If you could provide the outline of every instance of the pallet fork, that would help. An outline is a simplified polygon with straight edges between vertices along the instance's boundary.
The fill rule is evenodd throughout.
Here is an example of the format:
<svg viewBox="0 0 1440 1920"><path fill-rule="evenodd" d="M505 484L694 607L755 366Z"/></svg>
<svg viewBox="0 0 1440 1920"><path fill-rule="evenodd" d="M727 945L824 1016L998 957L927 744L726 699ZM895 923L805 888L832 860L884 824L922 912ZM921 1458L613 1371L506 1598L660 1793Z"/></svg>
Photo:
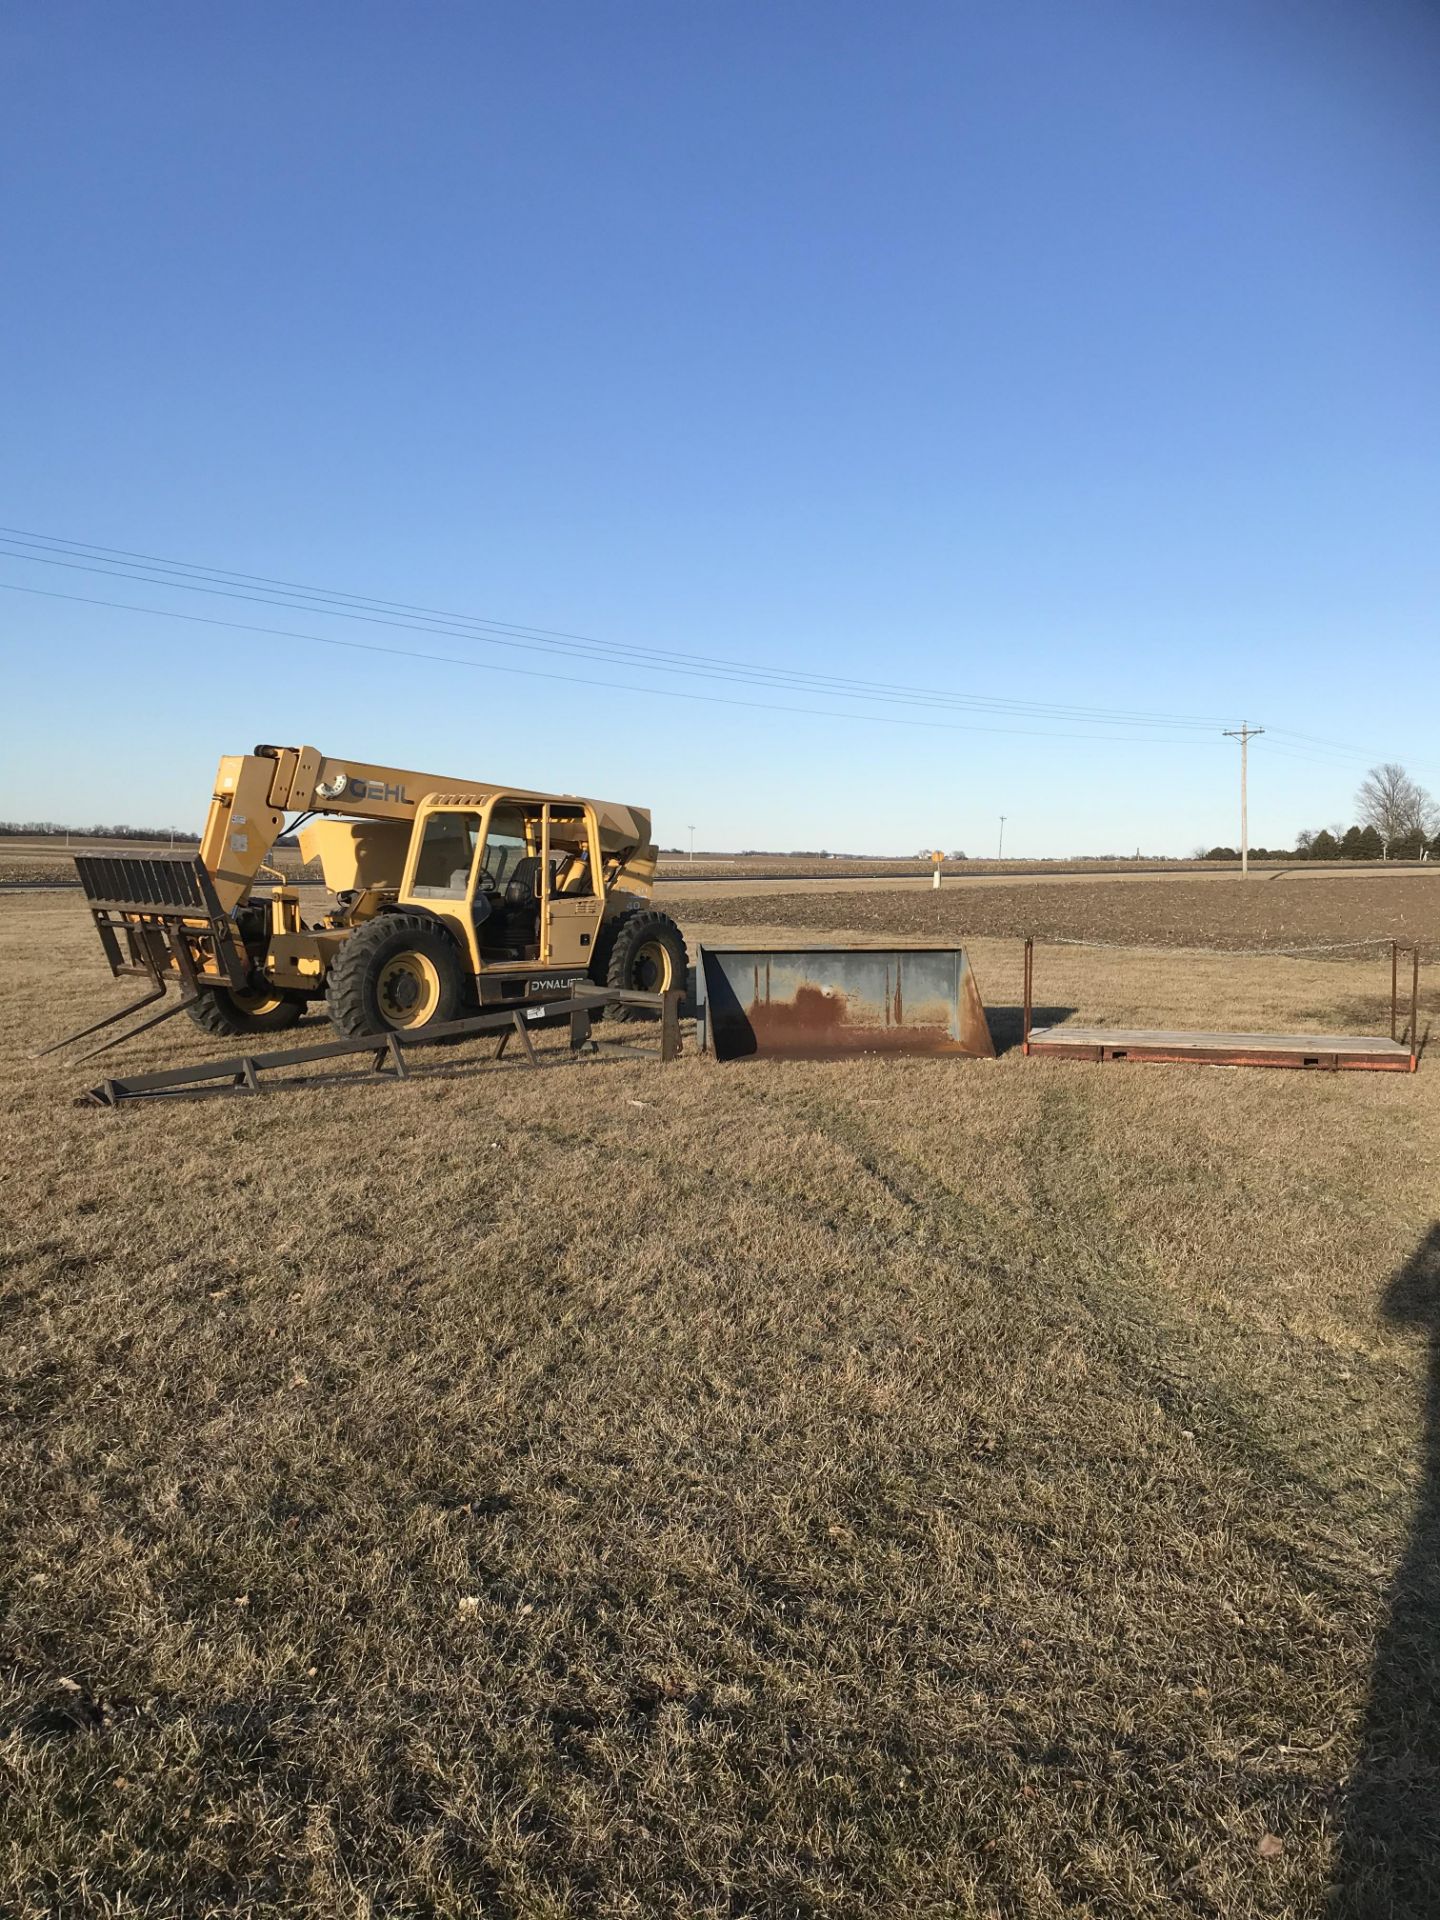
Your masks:
<svg viewBox="0 0 1440 1920"><path fill-rule="evenodd" d="M145 978L150 987L139 999L40 1050L34 1057L43 1058L120 1022L165 997L172 977L180 990L177 1001L77 1057L89 1060L183 1011L198 999L201 987L196 953L216 967L217 982L240 992L246 988L245 970L234 926L218 900L211 875L196 855L102 856L76 856L76 869L113 976Z"/></svg>

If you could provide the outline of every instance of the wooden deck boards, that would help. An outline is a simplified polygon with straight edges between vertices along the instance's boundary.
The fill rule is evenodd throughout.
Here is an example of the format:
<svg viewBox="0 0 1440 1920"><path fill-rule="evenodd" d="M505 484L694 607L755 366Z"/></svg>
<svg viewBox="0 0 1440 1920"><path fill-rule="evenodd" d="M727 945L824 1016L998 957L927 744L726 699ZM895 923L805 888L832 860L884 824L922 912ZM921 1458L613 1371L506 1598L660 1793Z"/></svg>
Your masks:
<svg viewBox="0 0 1440 1920"><path fill-rule="evenodd" d="M1340 1034L1303 1034L1081 1027L1068 1025L1031 1030L1028 1051L1033 1055L1101 1061L1122 1060L1153 1063L1245 1065L1320 1070L1359 1069L1409 1071L1413 1066L1408 1044L1381 1036Z"/></svg>

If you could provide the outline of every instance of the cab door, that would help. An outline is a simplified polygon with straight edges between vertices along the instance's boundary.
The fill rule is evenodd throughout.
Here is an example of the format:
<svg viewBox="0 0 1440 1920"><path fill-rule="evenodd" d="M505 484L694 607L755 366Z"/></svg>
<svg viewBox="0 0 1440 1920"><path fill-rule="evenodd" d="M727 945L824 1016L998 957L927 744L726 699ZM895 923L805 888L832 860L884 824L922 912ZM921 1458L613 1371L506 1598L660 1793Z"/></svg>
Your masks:
<svg viewBox="0 0 1440 1920"><path fill-rule="evenodd" d="M568 968L589 968L604 911L604 888L596 827L590 809L573 803L547 803L543 809L542 833L541 955L545 964Z"/></svg>
<svg viewBox="0 0 1440 1920"><path fill-rule="evenodd" d="M421 804L397 901L402 907L412 904L448 926L473 972L478 966L480 957L472 908L477 862L484 837L485 814L479 806L459 807L443 804L433 806Z"/></svg>

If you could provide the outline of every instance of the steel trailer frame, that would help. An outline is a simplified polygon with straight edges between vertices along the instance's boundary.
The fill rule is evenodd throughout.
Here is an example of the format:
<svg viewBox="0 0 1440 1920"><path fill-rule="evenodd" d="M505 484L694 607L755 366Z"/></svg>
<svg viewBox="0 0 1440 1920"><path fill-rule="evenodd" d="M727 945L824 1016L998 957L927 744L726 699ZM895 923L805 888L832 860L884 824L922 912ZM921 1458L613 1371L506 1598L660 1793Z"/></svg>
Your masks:
<svg viewBox="0 0 1440 1920"><path fill-rule="evenodd" d="M591 1032L594 1017L612 1006L644 1007L659 1017L659 1048L641 1046L632 1041L608 1039L602 1044L671 1061L681 1054L680 1010L684 995L679 989L650 993L585 985L411 1032L399 1029L360 1039L338 1039L309 1046L234 1056L123 1078L108 1078L81 1096L77 1104L113 1109L130 1102L266 1092L262 1076L304 1065L354 1055L373 1055L370 1073L342 1077L362 1081L378 1076L408 1079L407 1053L424 1046L499 1033L501 1042L492 1060L502 1059L511 1038L517 1036L529 1065L538 1069L541 1063L531 1043L528 1023L537 1020L548 1026L568 1020L570 1053L599 1050ZM332 1075L312 1081L298 1079L290 1084L334 1084Z"/></svg>
<svg viewBox="0 0 1440 1920"><path fill-rule="evenodd" d="M1024 1056L1150 1064L1256 1066L1301 1070L1417 1072L1421 1050L1418 1032L1419 947L1391 941L1391 1003L1389 1039L1365 1035L1310 1035L1145 1029L1032 1028L1035 935L1024 941L1023 978L1024 1016L1022 1051ZM1411 956L1411 976L1407 1050L1399 1038L1399 956L1404 951Z"/></svg>

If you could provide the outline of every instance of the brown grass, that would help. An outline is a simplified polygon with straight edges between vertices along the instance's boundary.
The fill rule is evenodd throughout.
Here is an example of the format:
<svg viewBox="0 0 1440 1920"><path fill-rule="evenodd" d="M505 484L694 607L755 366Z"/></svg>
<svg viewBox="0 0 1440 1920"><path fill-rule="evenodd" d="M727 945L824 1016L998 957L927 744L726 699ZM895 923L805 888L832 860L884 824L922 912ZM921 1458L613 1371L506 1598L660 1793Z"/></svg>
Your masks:
<svg viewBox="0 0 1440 1920"><path fill-rule="evenodd" d="M494 1070L455 1053L415 1080L106 1114L68 1104L96 1070L24 1060L24 1047L117 1003L77 901L58 896L0 904L5 1000L7 1271L0 1296L3 1477L0 1913L23 1915L1269 1916L1438 1910L1434 1476L1423 1454L1440 1078L1092 1068L1034 1061L652 1066L627 1059ZM1091 1017L1330 1022L1377 990L1375 966L1062 952L1045 957L1041 996ZM135 1068L198 1056L214 1043L171 1026L125 1056ZM1015 999L1015 949L979 942L975 959L993 1001Z"/></svg>

